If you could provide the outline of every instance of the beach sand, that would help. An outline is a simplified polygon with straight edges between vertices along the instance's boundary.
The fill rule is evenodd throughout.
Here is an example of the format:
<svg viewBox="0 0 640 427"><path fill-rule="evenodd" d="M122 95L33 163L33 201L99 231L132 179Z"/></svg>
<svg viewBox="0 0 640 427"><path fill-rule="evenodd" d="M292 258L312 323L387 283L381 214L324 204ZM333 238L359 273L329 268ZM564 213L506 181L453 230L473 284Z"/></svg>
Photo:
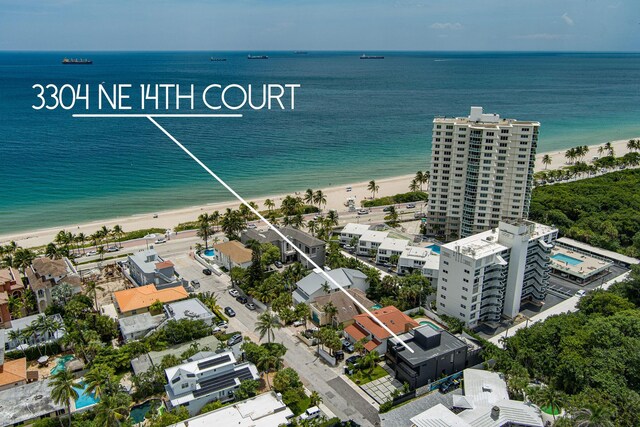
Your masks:
<svg viewBox="0 0 640 427"><path fill-rule="evenodd" d="M157 212L158 217L153 219L154 213L150 213L80 224L73 224L32 231L14 233L0 236L0 246L14 240L21 247L36 247L45 245L53 240L55 235L61 230L66 230L75 234L82 233L89 236L104 225L111 229L115 224L119 225L126 231L132 231L140 229L157 228L169 229L181 223L196 220L200 214L206 212L210 213L216 210L222 213L228 208L237 208L240 202L232 201L207 205ZM358 208L361 200L372 197L367 188L369 180L357 183L340 185L321 189L326 194L327 202L325 210L335 209L340 212L346 210L344 205L348 198L353 197ZM390 178L376 179L379 190L377 197L409 192L408 186L415 175L404 175ZM565 155L566 149L550 152L543 152L536 154L535 171L558 169L568 165ZM282 200L287 194L282 195L268 196L249 200L258 204L260 210L266 209L263 202L267 199L272 199L278 208ZM616 156L621 156L629 152L626 146L628 139L611 142ZM594 156L601 156L598 152L598 148L603 144L592 145L584 159L589 163ZM541 162L545 154L550 155L552 162L547 166ZM353 189L349 192L345 191L347 186Z"/></svg>

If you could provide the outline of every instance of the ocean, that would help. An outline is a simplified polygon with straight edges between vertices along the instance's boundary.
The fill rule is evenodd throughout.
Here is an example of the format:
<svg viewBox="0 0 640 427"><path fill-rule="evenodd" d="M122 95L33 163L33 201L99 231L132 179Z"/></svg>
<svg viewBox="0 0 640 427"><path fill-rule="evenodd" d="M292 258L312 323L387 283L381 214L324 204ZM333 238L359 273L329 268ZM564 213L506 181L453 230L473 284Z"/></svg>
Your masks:
<svg viewBox="0 0 640 427"><path fill-rule="evenodd" d="M38 102L33 84L124 83L193 83L202 88L210 83L227 84L299 83L294 111L243 110L243 119L162 118L157 120L242 195L249 198L411 173L429 168L433 116L467 116L471 105L483 106L486 111L508 117L541 122L539 152L640 136L640 54L534 53L366 52L385 55L385 60L359 60L360 52L310 52L305 55L283 52L0 52L0 234L232 200L228 194L146 119L72 119L70 110L37 111L30 107ZM61 65L64 56L93 59L93 65ZM268 60L246 60L247 53L270 55ZM211 62L211 56L228 58L223 62Z"/></svg>

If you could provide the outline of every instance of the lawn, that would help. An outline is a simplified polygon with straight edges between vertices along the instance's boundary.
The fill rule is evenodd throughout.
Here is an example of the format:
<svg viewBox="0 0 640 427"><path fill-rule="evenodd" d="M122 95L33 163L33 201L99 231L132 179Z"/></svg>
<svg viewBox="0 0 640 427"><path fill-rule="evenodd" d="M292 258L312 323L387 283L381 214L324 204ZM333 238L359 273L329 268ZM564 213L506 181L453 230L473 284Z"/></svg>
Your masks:
<svg viewBox="0 0 640 427"><path fill-rule="evenodd" d="M289 407L293 413L297 416L301 414L309 408L310 404L310 399L309 397L305 395L301 400L288 404Z"/></svg>
<svg viewBox="0 0 640 427"><path fill-rule="evenodd" d="M381 366L377 365L371 372L363 370L358 370L353 374L348 376L353 382L359 385L363 385L367 383L383 377L389 374Z"/></svg>

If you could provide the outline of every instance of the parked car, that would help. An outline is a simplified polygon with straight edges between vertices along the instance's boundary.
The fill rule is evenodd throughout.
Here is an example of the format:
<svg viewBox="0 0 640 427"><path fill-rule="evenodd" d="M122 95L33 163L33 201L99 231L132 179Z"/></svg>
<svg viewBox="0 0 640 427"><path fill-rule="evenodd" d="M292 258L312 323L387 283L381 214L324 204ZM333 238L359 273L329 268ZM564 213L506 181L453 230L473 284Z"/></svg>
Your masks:
<svg viewBox="0 0 640 427"><path fill-rule="evenodd" d="M317 418L321 416L321 412L320 410L317 406L313 406L306 409L306 411L301 414L299 418L302 420L312 419Z"/></svg>
<svg viewBox="0 0 640 427"><path fill-rule="evenodd" d="M231 289L228 291L231 296L235 298L239 297L240 295L239 291L238 291L235 289Z"/></svg>
<svg viewBox="0 0 640 427"><path fill-rule="evenodd" d="M225 314L230 317L235 317L236 314L234 310L230 307L225 307L224 310Z"/></svg>
<svg viewBox="0 0 640 427"><path fill-rule="evenodd" d="M277 268L281 268L283 267L283 263L279 261L275 261L274 264Z"/></svg>
<svg viewBox="0 0 640 427"><path fill-rule="evenodd" d="M361 356L355 355L353 355L346 359L345 363L348 364L357 365L357 364L361 358Z"/></svg>
<svg viewBox="0 0 640 427"><path fill-rule="evenodd" d="M248 309L254 311L252 310L256 310L256 305L252 303L247 303L246 302L245 307Z"/></svg>
<svg viewBox="0 0 640 427"><path fill-rule="evenodd" d="M585 295L586 295L587 292L585 290L582 289L578 290L575 294L576 296L581 297Z"/></svg>
<svg viewBox="0 0 640 427"><path fill-rule="evenodd" d="M115 246L111 246L106 249L106 252L116 252L120 249L119 248Z"/></svg>
<svg viewBox="0 0 640 427"><path fill-rule="evenodd" d="M346 191L349 192L353 191L352 190L352 188L353 187L350 186L346 187Z"/></svg>
<svg viewBox="0 0 640 427"><path fill-rule="evenodd" d="M293 324L294 327L297 327L305 325L305 320L301 319L294 321Z"/></svg>
<svg viewBox="0 0 640 427"><path fill-rule="evenodd" d="M248 224L247 225L247 229L255 229L257 228L256 224L250 223Z"/></svg>
<svg viewBox="0 0 640 427"><path fill-rule="evenodd" d="M191 283L192 286L197 289L200 288L200 282L197 280L192 280Z"/></svg>
<svg viewBox="0 0 640 427"><path fill-rule="evenodd" d="M357 212L358 215L364 215L369 214L369 210L367 209L359 209Z"/></svg>
<svg viewBox="0 0 640 427"><path fill-rule="evenodd" d="M416 208L416 205L412 203L409 204L408 205L407 203L406 208L411 209Z"/></svg>
<svg viewBox="0 0 640 427"><path fill-rule="evenodd" d="M248 300L246 297L242 296L238 296L237 298L236 296L236 301L237 301L242 304L246 304Z"/></svg>
<svg viewBox="0 0 640 427"><path fill-rule="evenodd" d="M188 284L185 286L185 290L190 293L191 293L195 292L195 288L192 285Z"/></svg>
<svg viewBox="0 0 640 427"><path fill-rule="evenodd" d="M343 339L342 342L342 349L349 353L353 353L354 351L354 346L352 343L345 339Z"/></svg>
<svg viewBox="0 0 640 427"><path fill-rule="evenodd" d="M202 272L203 274L208 276L212 274L212 271L210 269L206 268L202 270Z"/></svg>
<svg viewBox="0 0 640 427"><path fill-rule="evenodd" d="M344 360L344 352L342 351L337 351L333 354L337 362L338 361Z"/></svg>
<svg viewBox="0 0 640 427"><path fill-rule="evenodd" d="M94 256L98 254L99 253L95 250L92 250L88 252L87 251L86 256Z"/></svg>
<svg viewBox="0 0 640 427"><path fill-rule="evenodd" d="M229 346L230 347L239 343L242 342L242 338L243 339L241 334L234 334L232 337L227 340L227 346Z"/></svg>
<svg viewBox="0 0 640 427"><path fill-rule="evenodd" d="M166 243L167 240L164 238L160 238L155 240L155 244L161 244Z"/></svg>
<svg viewBox="0 0 640 427"><path fill-rule="evenodd" d="M228 323L226 321L222 320L221 321L217 323L217 327L223 328L224 329L228 328Z"/></svg>
<svg viewBox="0 0 640 427"><path fill-rule="evenodd" d="M393 207L392 206L388 206L384 208L383 207L383 212L389 212L391 211Z"/></svg>

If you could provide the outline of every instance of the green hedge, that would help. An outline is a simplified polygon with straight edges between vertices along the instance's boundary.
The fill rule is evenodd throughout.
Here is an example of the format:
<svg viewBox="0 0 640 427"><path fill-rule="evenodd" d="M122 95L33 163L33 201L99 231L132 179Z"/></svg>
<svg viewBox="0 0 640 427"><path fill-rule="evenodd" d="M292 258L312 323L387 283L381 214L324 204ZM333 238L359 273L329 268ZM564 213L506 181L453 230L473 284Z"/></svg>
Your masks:
<svg viewBox="0 0 640 427"><path fill-rule="evenodd" d="M377 199L369 200L365 200L361 203L363 207L373 207L391 205L403 203L418 202L428 201L428 194L425 192L418 191L414 192L402 193L391 196L382 197Z"/></svg>
<svg viewBox="0 0 640 427"><path fill-rule="evenodd" d="M44 345L41 346L39 350L34 346L27 349L24 352L20 350L13 350L5 353L5 358L14 360L19 359L26 356L27 360L30 361L36 360L44 355L51 356L57 355L62 352L61 346L57 343L53 343L47 344L46 349Z"/></svg>
<svg viewBox="0 0 640 427"><path fill-rule="evenodd" d="M129 240L142 238L149 234L160 234L164 235L166 229L160 228L148 228L150 229L145 229L126 232L123 236L119 241L125 241Z"/></svg>

